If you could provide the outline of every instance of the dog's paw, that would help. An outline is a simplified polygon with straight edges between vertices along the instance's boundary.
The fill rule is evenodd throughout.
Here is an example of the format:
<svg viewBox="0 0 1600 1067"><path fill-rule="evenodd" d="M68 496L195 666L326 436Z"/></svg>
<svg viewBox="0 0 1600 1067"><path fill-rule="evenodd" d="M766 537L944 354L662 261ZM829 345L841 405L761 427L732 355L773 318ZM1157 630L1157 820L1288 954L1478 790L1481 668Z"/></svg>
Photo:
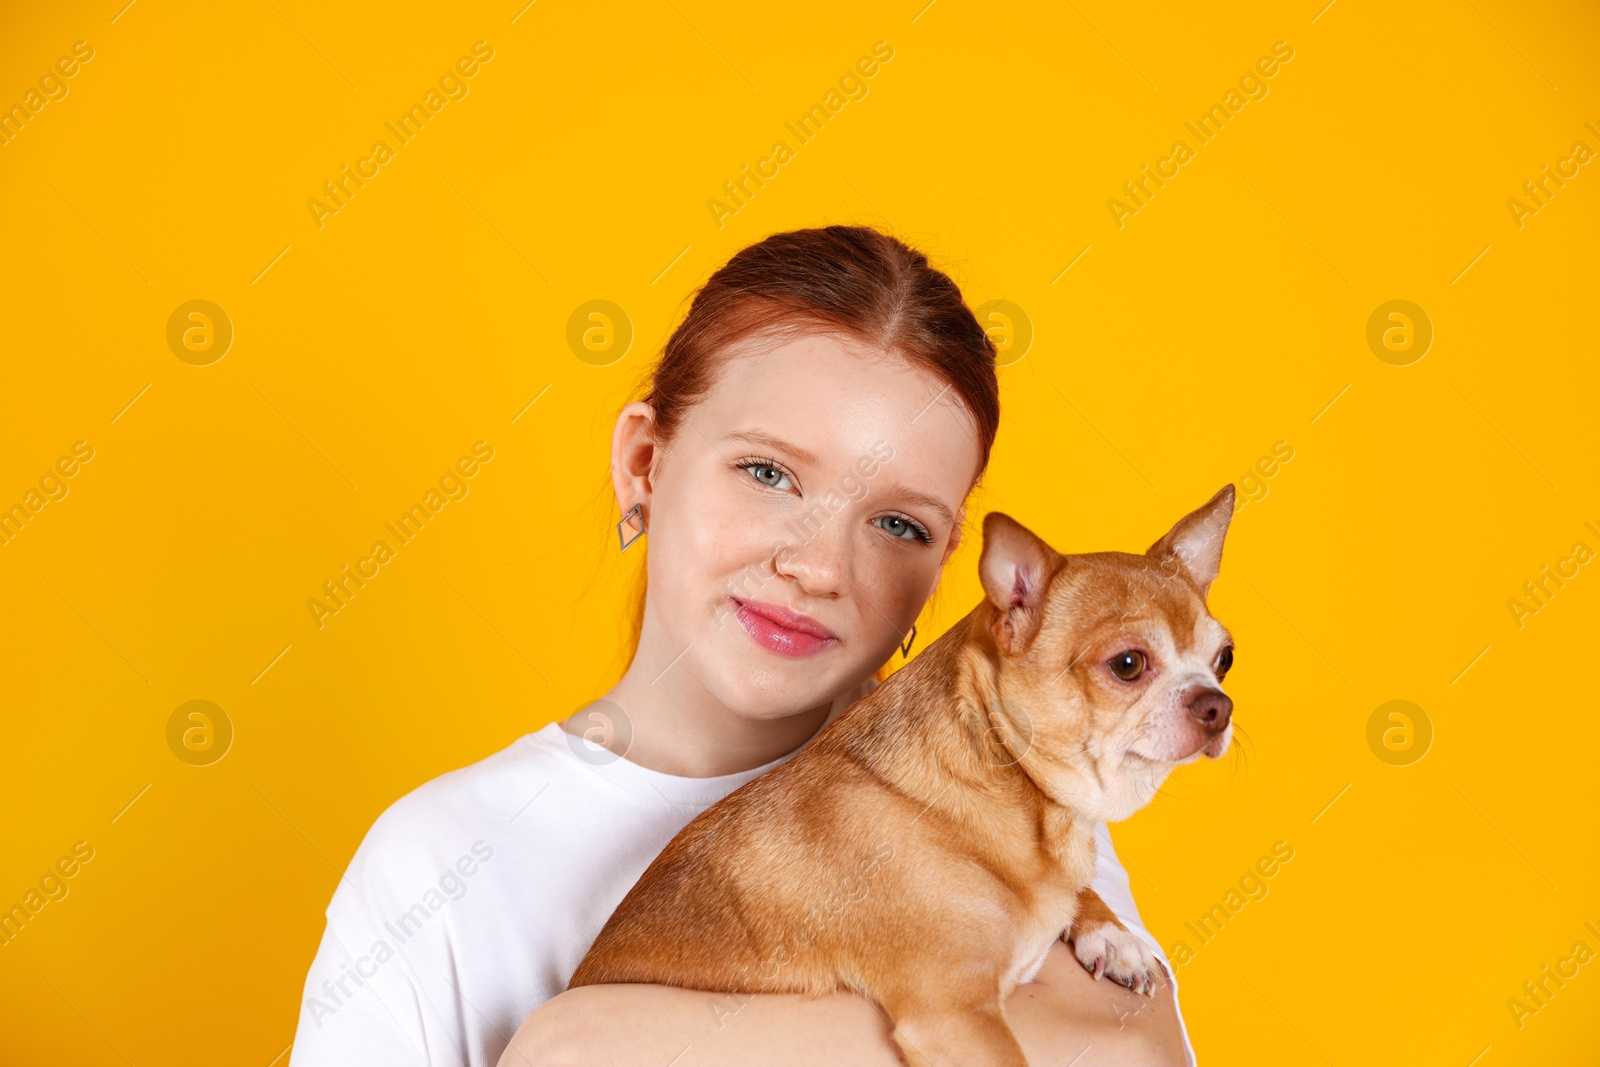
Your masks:
<svg viewBox="0 0 1600 1067"><path fill-rule="evenodd" d="M1069 935L1076 959L1098 980L1104 975L1135 992L1153 997L1162 968L1158 957L1138 938L1130 932L1111 923L1099 923L1085 930L1075 930Z"/></svg>

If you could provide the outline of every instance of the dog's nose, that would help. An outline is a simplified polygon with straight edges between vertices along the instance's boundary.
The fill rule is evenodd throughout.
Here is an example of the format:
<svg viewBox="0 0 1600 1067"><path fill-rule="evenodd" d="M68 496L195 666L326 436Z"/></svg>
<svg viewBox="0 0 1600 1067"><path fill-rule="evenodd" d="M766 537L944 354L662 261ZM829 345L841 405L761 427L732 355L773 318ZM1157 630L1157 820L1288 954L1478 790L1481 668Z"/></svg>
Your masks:
<svg viewBox="0 0 1600 1067"><path fill-rule="evenodd" d="M1231 719L1232 703L1231 699L1219 689L1212 687L1203 687L1193 692L1187 703L1188 712L1195 720L1212 733L1220 733L1228 726Z"/></svg>

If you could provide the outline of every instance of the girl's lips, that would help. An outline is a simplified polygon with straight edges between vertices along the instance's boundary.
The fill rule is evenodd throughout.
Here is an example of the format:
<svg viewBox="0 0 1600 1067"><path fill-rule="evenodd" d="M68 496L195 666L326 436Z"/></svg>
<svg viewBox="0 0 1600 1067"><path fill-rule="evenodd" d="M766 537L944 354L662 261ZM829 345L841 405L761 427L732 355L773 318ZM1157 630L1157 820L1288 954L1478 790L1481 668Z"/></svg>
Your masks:
<svg viewBox="0 0 1600 1067"><path fill-rule="evenodd" d="M802 658L816 654L837 643L837 636L811 618L776 605L731 598L739 624L761 646L777 654L792 658Z"/></svg>

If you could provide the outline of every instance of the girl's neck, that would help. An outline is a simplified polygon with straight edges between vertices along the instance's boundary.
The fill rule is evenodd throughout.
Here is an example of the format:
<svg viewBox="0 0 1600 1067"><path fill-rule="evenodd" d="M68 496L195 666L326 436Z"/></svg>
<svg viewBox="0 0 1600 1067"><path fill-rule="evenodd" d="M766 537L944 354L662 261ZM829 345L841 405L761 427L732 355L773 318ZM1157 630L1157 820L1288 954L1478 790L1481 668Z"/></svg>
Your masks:
<svg viewBox="0 0 1600 1067"><path fill-rule="evenodd" d="M669 695L651 691L645 700L636 698L626 676L604 698L627 710L632 735L624 755L630 762L661 773L694 778L721 777L762 766L799 749L851 702L854 694L845 694L803 712L772 720L748 719L721 707L713 698L699 703L687 700L674 707ZM580 734L584 726L581 712L562 726Z"/></svg>
<svg viewBox="0 0 1600 1067"><path fill-rule="evenodd" d="M869 688L868 681L804 711L773 719L750 718L727 707L688 671L672 664L679 657L653 640L649 619L628 670L601 699L613 707L583 708L561 723L562 730L579 737L596 725L593 715L625 716L626 722L610 723L606 747L638 765L664 774L695 778L719 777L760 767L797 750Z"/></svg>

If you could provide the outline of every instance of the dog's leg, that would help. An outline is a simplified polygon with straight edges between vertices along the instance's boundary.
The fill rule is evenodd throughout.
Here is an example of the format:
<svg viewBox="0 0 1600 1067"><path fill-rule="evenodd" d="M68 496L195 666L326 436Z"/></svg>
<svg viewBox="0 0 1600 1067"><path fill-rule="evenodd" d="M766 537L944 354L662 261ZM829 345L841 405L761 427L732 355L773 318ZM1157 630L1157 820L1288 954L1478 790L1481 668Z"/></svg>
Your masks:
<svg viewBox="0 0 1600 1067"><path fill-rule="evenodd" d="M1079 962L1098 979L1103 974L1134 991L1153 997L1162 968L1158 959L1145 943L1127 930L1101 898L1090 888L1086 887L1078 893L1076 918L1071 926L1060 938L1070 944Z"/></svg>
<svg viewBox="0 0 1600 1067"><path fill-rule="evenodd" d="M1028 1067L1024 1053L1003 1017L997 1000L986 1006L937 1011L925 1008L918 1014L897 1017L893 1037L910 1067L962 1067L967 1064L988 1067Z"/></svg>

